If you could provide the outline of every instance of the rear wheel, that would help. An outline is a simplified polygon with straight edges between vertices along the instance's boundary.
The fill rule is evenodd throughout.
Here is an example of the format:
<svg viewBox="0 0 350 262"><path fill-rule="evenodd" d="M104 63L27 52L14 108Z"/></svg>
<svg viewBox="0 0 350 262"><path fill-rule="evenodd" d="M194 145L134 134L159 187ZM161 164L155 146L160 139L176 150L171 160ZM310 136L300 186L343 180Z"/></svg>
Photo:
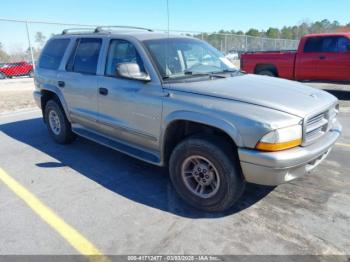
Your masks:
<svg viewBox="0 0 350 262"><path fill-rule="evenodd" d="M45 121L47 125L50 136L59 144L66 144L70 143L74 140L76 136L71 129L71 125L66 116L60 104L53 100L47 102L45 109Z"/></svg>
<svg viewBox="0 0 350 262"><path fill-rule="evenodd" d="M5 79L6 77L6 75L4 73L0 72L0 79Z"/></svg>
<svg viewBox="0 0 350 262"><path fill-rule="evenodd" d="M195 207L202 210L214 212L224 211L230 208L236 202L243 192L245 184L239 164L233 151L227 148L225 142L217 138L207 138L203 137L193 137L185 140L176 146L170 158L169 167L171 180L177 192L186 202Z"/></svg>
<svg viewBox="0 0 350 262"><path fill-rule="evenodd" d="M258 72L259 75L263 75L267 76L276 77L276 74L273 72L269 70L265 70Z"/></svg>

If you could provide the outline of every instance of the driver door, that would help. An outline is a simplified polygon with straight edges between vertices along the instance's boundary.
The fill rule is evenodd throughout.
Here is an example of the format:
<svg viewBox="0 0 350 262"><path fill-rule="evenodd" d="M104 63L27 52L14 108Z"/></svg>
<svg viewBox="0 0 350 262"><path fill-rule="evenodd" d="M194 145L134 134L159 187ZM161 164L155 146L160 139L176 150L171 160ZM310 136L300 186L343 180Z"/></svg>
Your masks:
<svg viewBox="0 0 350 262"><path fill-rule="evenodd" d="M158 139L160 136L160 127L162 108L162 99L163 93L162 86L156 81L152 80L149 82L127 79L116 76L116 68L119 63L137 63L142 71L146 72L145 66L139 53L133 43L125 40L117 39L111 39L108 48L104 75L99 77L98 84L99 88L98 95L99 121L101 133L115 140L119 140L123 143L127 142L130 146L139 146L153 150L158 150Z"/></svg>

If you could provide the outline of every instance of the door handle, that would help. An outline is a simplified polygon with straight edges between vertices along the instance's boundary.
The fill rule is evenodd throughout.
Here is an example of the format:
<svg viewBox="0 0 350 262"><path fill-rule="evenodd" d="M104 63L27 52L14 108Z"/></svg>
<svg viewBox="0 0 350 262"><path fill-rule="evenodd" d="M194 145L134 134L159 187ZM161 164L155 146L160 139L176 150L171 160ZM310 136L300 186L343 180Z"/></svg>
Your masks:
<svg viewBox="0 0 350 262"><path fill-rule="evenodd" d="M320 55L319 59L323 60L327 58L325 56L321 56Z"/></svg>
<svg viewBox="0 0 350 262"><path fill-rule="evenodd" d="M65 86L65 82L63 81L58 81L58 85L59 87L64 88Z"/></svg>
<svg viewBox="0 0 350 262"><path fill-rule="evenodd" d="M99 91L100 94L105 96L108 95L108 89L106 88L101 87L100 86Z"/></svg>

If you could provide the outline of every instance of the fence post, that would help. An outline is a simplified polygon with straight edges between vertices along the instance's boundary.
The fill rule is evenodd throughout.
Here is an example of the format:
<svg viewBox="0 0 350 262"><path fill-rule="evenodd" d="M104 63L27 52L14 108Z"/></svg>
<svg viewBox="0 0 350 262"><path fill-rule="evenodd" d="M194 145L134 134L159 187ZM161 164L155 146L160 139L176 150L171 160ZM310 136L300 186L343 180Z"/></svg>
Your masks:
<svg viewBox="0 0 350 262"><path fill-rule="evenodd" d="M275 51L277 51L277 39L275 39Z"/></svg>
<svg viewBox="0 0 350 262"><path fill-rule="evenodd" d="M225 43L224 41L225 45L225 50L224 48L225 52L225 56L227 53L227 36L225 33Z"/></svg>
<svg viewBox="0 0 350 262"><path fill-rule="evenodd" d="M33 68L35 71L35 64L33 50L31 43L30 38L29 28L28 21L25 22L26 26L27 38L28 40L29 48L31 56L32 64L33 64Z"/></svg>
<svg viewBox="0 0 350 262"><path fill-rule="evenodd" d="M247 53L248 49L248 37L249 36L245 35L245 50Z"/></svg>

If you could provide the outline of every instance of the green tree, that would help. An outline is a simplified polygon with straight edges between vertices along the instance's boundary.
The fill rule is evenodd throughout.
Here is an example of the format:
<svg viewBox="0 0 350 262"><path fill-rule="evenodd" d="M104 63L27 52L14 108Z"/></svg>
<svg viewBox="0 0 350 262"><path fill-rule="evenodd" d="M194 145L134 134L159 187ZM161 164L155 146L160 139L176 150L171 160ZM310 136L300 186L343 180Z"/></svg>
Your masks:
<svg viewBox="0 0 350 262"><path fill-rule="evenodd" d="M266 37L271 38L279 38L280 32L281 31L277 28L274 28L270 27L266 32Z"/></svg>
<svg viewBox="0 0 350 262"><path fill-rule="evenodd" d="M249 29L246 33L246 35L253 36L257 37L260 36L260 32L256 29L253 28Z"/></svg>
<svg viewBox="0 0 350 262"><path fill-rule="evenodd" d="M293 31L291 27L288 27L284 26L281 30L281 38L286 39L293 39Z"/></svg>

